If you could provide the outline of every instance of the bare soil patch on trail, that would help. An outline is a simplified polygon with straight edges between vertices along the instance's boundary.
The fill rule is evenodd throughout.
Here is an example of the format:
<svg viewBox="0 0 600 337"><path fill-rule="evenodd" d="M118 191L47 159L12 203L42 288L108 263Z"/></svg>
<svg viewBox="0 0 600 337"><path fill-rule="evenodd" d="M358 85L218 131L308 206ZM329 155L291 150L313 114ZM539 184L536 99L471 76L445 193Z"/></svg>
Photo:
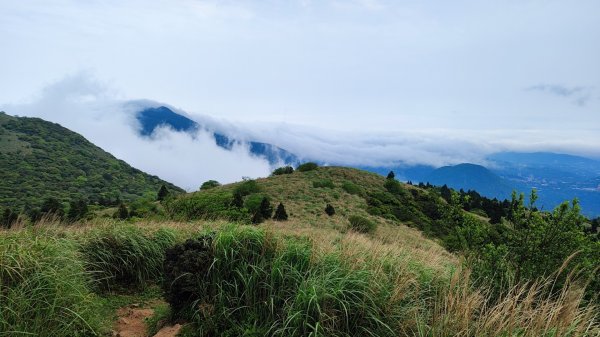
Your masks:
<svg viewBox="0 0 600 337"><path fill-rule="evenodd" d="M154 314L154 308L164 302L157 300L146 303L145 305L134 304L120 308L117 311L118 318L113 327L113 337L150 337L148 334L146 320ZM166 326L151 337L175 337L181 328L181 325L177 324L173 326Z"/></svg>

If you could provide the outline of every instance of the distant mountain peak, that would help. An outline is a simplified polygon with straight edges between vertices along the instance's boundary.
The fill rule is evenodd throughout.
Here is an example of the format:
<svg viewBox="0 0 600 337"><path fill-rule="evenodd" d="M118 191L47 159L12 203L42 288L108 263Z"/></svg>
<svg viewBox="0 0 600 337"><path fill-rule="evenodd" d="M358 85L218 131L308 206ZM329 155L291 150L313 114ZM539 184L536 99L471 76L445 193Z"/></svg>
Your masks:
<svg viewBox="0 0 600 337"><path fill-rule="evenodd" d="M165 106L143 108L135 116L140 124L139 135L146 137L151 136L157 127L163 126L167 126L178 132L194 132L203 127L191 119L175 112L171 109ZM253 141L247 141L250 154L266 159L271 165L280 164L296 164L300 161L296 155L274 145L266 143ZM226 150L230 150L237 144L247 143L240 140L237 140L222 133L211 132L216 145Z"/></svg>
<svg viewBox="0 0 600 337"><path fill-rule="evenodd" d="M167 107L163 106L147 108L140 111L135 115L140 124L140 134L143 136L149 136L154 132L157 127L164 126L168 126L177 131L189 132L197 129L198 125L197 123L190 119L174 112Z"/></svg>

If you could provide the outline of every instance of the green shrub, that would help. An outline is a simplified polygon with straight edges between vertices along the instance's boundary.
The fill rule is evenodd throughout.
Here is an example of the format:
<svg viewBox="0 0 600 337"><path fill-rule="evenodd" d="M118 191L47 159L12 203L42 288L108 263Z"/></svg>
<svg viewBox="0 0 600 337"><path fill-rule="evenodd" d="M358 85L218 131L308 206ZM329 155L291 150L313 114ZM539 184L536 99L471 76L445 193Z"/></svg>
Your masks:
<svg viewBox="0 0 600 337"><path fill-rule="evenodd" d="M335 188L335 186L333 182L329 179L320 179L322 180L313 181L313 187L316 188Z"/></svg>
<svg viewBox="0 0 600 337"><path fill-rule="evenodd" d="M305 172L315 170L318 168L318 164L317 164L313 162L308 162L298 166L297 171L301 172Z"/></svg>
<svg viewBox="0 0 600 337"><path fill-rule="evenodd" d="M276 169L272 172L272 175L279 175L288 174L292 174L294 171L293 167L289 166L283 166L285 167L280 167Z"/></svg>
<svg viewBox="0 0 600 337"><path fill-rule="evenodd" d="M201 185L200 190L205 190L215 188L221 186L221 185L218 181L212 180L208 180Z"/></svg>
<svg viewBox="0 0 600 337"><path fill-rule="evenodd" d="M349 181L345 181L342 185L342 189L348 193L352 195L360 195L363 193L363 189L359 186Z"/></svg>
<svg viewBox="0 0 600 337"><path fill-rule="evenodd" d="M162 228L154 233L149 234L137 227L127 225L114 227L97 231L91 234L81 245L80 250L88 271L92 273L95 282L100 290L107 290L117 287L143 287L150 281L159 279L162 275L162 266L166 249L174 244L176 237L173 230Z"/></svg>
<svg viewBox="0 0 600 337"><path fill-rule="evenodd" d="M248 213L253 214L259 211L262 200L266 197L266 195L260 194L253 194L246 197L244 202L244 206L248 211Z"/></svg>
<svg viewBox="0 0 600 337"><path fill-rule="evenodd" d="M98 307L89 288L89 275L78 255L76 244L71 240L49 236L44 233L40 235L29 230L16 233L1 233L0 238L0 336L86 336L97 335L100 331L101 319L97 313Z"/></svg>
<svg viewBox="0 0 600 337"><path fill-rule="evenodd" d="M241 208L233 203L235 197L230 193L225 191L209 190L204 192L196 193L178 198L170 201L165 204L165 208L170 216L177 219L203 219L207 220L224 219L232 221L249 222L250 216L245 208Z"/></svg>
<svg viewBox="0 0 600 337"><path fill-rule="evenodd" d="M335 215L335 209L331 204L327 204L325 209L325 213L329 216L331 216Z"/></svg>
<svg viewBox="0 0 600 337"><path fill-rule="evenodd" d="M244 227L232 227L216 234L209 234L168 249L165 270L164 292L173 310L175 320L184 319L195 323L193 335L198 336L362 336L394 336L389 326L395 317L388 307L390 295L384 282L379 282L371 270L346 266L335 253L313 261L312 247L307 239L291 238L281 241L259 229Z"/></svg>
<svg viewBox="0 0 600 337"><path fill-rule="evenodd" d="M260 192L260 188L258 184L255 180L246 180L236 186L233 192L234 194L238 193L242 195L242 196L246 196L251 194Z"/></svg>
<svg viewBox="0 0 600 337"><path fill-rule="evenodd" d="M370 233L375 231L377 224L372 221L364 217L356 215L349 217L350 228L355 231L362 233Z"/></svg>
<svg viewBox="0 0 600 337"><path fill-rule="evenodd" d="M284 221L288 220L288 215L283 204L280 202L276 209L273 219L277 221Z"/></svg>

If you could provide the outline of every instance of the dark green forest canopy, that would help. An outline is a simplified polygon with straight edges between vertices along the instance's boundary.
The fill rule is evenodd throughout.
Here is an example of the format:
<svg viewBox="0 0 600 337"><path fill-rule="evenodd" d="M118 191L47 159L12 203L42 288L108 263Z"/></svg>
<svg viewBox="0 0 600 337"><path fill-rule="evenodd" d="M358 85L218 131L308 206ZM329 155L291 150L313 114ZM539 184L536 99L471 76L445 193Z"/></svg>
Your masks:
<svg viewBox="0 0 600 337"><path fill-rule="evenodd" d="M89 142L84 137L57 124L48 122L38 118L12 117L0 111L0 206L22 210L29 207L39 207L47 198L55 198L64 203L82 198L90 202L109 203L119 201L130 201L145 195L156 194L163 184L172 192L184 192L180 188L134 168Z"/></svg>

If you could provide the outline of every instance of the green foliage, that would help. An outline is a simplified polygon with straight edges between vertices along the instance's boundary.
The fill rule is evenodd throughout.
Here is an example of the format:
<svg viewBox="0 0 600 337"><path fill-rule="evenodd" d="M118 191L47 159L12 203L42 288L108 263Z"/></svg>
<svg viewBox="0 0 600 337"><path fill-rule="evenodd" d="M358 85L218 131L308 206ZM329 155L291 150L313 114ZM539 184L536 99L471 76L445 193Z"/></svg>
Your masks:
<svg viewBox="0 0 600 337"><path fill-rule="evenodd" d="M244 202L242 194L238 192L235 192L233 196L233 201L232 199L231 205L238 208L242 208L244 204Z"/></svg>
<svg viewBox="0 0 600 337"><path fill-rule="evenodd" d="M364 217L356 215L355 215L348 217L349 223L349 228L357 232L364 233L371 233L375 231L377 226L376 223Z"/></svg>
<svg viewBox="0 0 600 337"><path fill-rule="evenodd" d="M36 118L16 117L0 114L0 205L10 207L14 210L30 211L41 206L45 199L54 198L62 204L82 198L92 203L117 205L122 201L132 201L149 192L155 194L163 183L172 191L183 192L183 190L134 168L92 144L81 136L59 125Z"/></svg>
<svg viewBox="0 0 600 337"><path fill-rule="evenodd" d="M284 221L288 220L288 215L283 204L280 202L276 209L273 219L277 221Z"/></svg>
<svg viewBox="0 0 600 337"><path fill-rule="evenodd" d="M392 171L390 171L387 176L386 179L395 179L395 173Z"/></svg>
<svg viewBox="0 0 600 337"><path fill-rule="evenodd" d="M332 180L330 179L322 179L314 181L313 182L313 187L316 188L335 188L335 186Z"/></svg>
<svg viewBox="0 0 600 337"><path fill-rule="evenodd" d="M130 216L129 210L128 209L125 204L121 203L118 209L113 216L115 218L124 220L129 218Z"/></svg>
<svg viewBox="0 0 600 337"><path fill-rule="evenodd" d="M263 197L263 198L260 205L259 211L264 218L267 219L271 218L271 217L273 213L273 208L270 203L269 199L267 197Z"/></svg>
<svg viewBox="0 0 600 337"><path fill-rule="evenodd" d="M576 200L571 205L564 203L551 212L542 212L535 208L536 192L532 191L529 205L525 207L523 194L518 196L514 193L508 210L507 223L494 225L480 220L462 210L460 194L451 192L450 204L445 213L444 222L452 225L447 233L442 237L444 245L450 250L466 252L470 259L472 268L479 281L491 286L496 295L504 290L507 286L524 281L532 281L541 277L546 277L564 266L563 274L557 281L557 289L561 289L560 284L570 272L575 271L582 277L590 280L589 292L594 292L600 289L595 269L600 259L600 249L597 241L584 233L583 226L585 220L581 214ZM563 266L566 259L570 259L569 263Z"/></svg>
<svg viewBox="0 0 600 337"><path fill-rule="evenodd" d="M66 336L91 336L100 333L101 318L98 313L98 305L88 286L89 275L78 255L77 246L72 240L54 237L43 234L39 235L32 231L23 231L12 233L5 233L0 236L0 336L38 336L43 337Z"/></svg>
<svg viewBox="0 0 600 337"><path fill-rule="evenodd" d="M207 220L224 219L233 221L250 222L250 216L247 210L233 205L234 200L234 195L226 191L215 189L208 190L188 195L169 201L165 202L165 209L170 216L177 219L203 219ZM236 193L242 194L238 190Z"/></svg>
<svg viewBox="0 0 600 337"><path fill-rule="evenodd" d="M162 274L162 267L166 249L174 244L176 237L174 231L167 229L160 229L153 233L147 233L138 227L130 226L118 226L96 231L84 240L79 249L85 262L86 269L92 273L95 283L102 290L127 287L143 287L150 281L159 279Z"/></svg>
<svg viewBox="0 0 600 337"><path fill-rule="evenodd" d="M313 162L306 162L308 163L304 163L298 166L297 171L301 172L305 172L315 170L318 168L318 164L317 164Z"/></svg>
<svg viewBox="0 0 600 337"><path fill-rule="evenodd" d="M19 215L11 210L10 208L6 208L1 214L0 221L0 228L4 228L9 229L12 227L13 223L17 221Z"/></svg>
<svg viewBox="0 0 600 337"><path fill-rule="evenodd" d="M218 181L212 180L208 180L201 185L200 190L206 190L221 186L221 185Z"/></svg>
<svg viewBox="0 0 600 337"><path fill-rule="evenodd" d="M342 189L346 192L352 195L362 195L364 192L363 188L362 188L358 185L354 183L349 181L345 181L342 185Z"/></svg>
<svg viewBox="0 0 600 337"><path fill-rule="evenodd" d="M335 215L335 211L334 207L330 204L327 204L325 209L325 213L329 216L331 216Z"/></svg>
<svg viewBox="0 0 600 337"><path fill-rule="evenodd" d="M440 209L443 207L436 198L425 191L413 189L409 191L403 187L401 183L395 180L390 179L386 179L384 186L388 192L374 192L370 193L367 199L368 206L367 210L370 214L384 217L389 219L402 221L418 228L427 234L440 237L446 234L449 230L448 226L440 221L444 212Z"/></svg>
<svg viewBox="0 0 600 337"><path fill-rule="evenodd" d="M290 239L282 242L258 229L240 228L235 227L215 234L209 234L176 246L168 251L163 286L168 301L173 308L174 318L195 322L194 335L199 336L369 336L394 336L390 326L395 318L389 307L389 294L384 282L379 282L369 269L345 265L334 253L312 262L312 246L306 240Z"/></svg>
<svg viewBox="0 0 600 337"><path fill-rule="evenodd" d="M263 200L266 196L262 194L254 194L247 196L244 202L244 206L248 211L248 213L253 214L260 211L261 204Z"/></svg>
<svg viewBox="0 0 600 337"><path fill-rule="evenodd" d="M255 194L249 196L246 200L245 206L249 213L254 215L251 220L253 224L257 224L262 222L267 219L270 219L273 213L273 209L268 198L259 194Z"/></svg>
<svg viewBox="0 0 600 337"><path fill-rule="evenodd" d="M52 198L47 198L43 203L41 207L41 212L44 214L50 215L54 215L60 218L64 215L64 208L63 206L58 199L51 197Z"/></svg>
<svg viewBox="0 0 600 337"><path fill-rule="evenodd" d="M255 212L251 219L251 223L254 224L259 224L263 222L265 220L261 212Z"/></svg>
<svg viewBox="0 0 600 337"><path fill-rule="evenodd" d="M158 201L162 201L169 196L170 193L167 187L163 184L162 184L157 194L157 199Z"/></svg>
<svg viewBox="0 0 600 337"><path fill-rule="evenodd" d="M160 217L164 215L163 209L159 207L159 204L154 201L154 198L148 197L143 197L145 198L140 198L129 204L129 217L145 218L149 218L154 216L158 216Z"/></svg>
<svg viewBox="0 0 600 337"><path fill-rule="evenodd" d="M242 196L246 196L251 194L260 192L260 187L256 181L254 180L246 180L238 184L235 188L233 192L234 194L238 193L242 195Z"/></svg>
<svg viewBox="0 0 600 337"><path fill-rule="evenodd" d="M69 204L69 210L67 214L67 219L70 221L74 221L79 220L85 218L88 213L88 205L86 201L82 199L80 199L76 201L71 201Z"/></svg>
<svg viewBox="0 0 600 337"><path fill-rule="evenodd" d="M280 167L276 169L272 172L272 175L276 175L291 174L295 171L294 170L292 166L283 166L285 167Z"/></svg>

